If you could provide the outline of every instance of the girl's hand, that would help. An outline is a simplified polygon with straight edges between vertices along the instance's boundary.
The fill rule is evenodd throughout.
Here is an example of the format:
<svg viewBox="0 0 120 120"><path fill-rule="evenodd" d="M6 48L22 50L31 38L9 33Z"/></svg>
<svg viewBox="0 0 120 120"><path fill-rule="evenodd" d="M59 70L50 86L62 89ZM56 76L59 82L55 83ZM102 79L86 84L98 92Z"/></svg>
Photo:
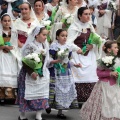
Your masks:
<svg viewBox="0 0 120 120"><path fill-rule="evenodd" d="M78 67L82 67L83 66L79 63L80 64L74 64L74 66L78 68Z"/></svg>
<svg viewBox="0 0 120 120"><path fill-rule="evenodd" d="M31 74L31 76L34 80L38 80L37 79L38 74L34 72Z"/></svg>
<svg viewBox="0 0 120 120"><path fill-rule="evenodd" d="M60 63L62 62L60 61L62 60L59 59L51 61L51 64Z"/></svg>
<svg viewBox="0 0 120 120"><path fill-rule="evenodd" d="M118 73L116 72L112 72L109 74L113 77L118 78Z"/></svg>
<svg viewBox="0 0 120 120"><path fill-rule="evenodd" d="M13 49L13 46L4 46L3 52L4 51L5 52L6 50L6 53L11 52L9 51Z"/></svg>
<svg viewBox="0 0 120 120"><path fill-rule="evenodd" d="M86 48L87 46L86 51L90 51L93 47L93 45L92 44L88 44L87 43Z"/></svg>
<svg viewBox="0 0 120 120"><path fill-rule="evenodd" d="M82 50L80 48L77 52L77 54L82 54Z"/></svg>

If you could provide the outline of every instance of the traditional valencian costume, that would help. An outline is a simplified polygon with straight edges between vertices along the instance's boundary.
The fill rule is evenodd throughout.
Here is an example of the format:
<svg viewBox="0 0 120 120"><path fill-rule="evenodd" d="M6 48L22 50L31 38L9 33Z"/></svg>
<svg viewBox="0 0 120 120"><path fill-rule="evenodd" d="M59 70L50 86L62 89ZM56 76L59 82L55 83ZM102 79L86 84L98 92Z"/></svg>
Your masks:
<svg viewBox="0 0 120 120"><path fill-rule="evenodd" d="M94 86L94 85L98 80L98 78L96 72L97 66L96 59L97 59L101 56L102 50L102 44L98 48L98 46L93 44L93 49L87 52L83 55L81 54L79 55L75 52L73 52L72 56L74 60L75 64L81 63L82 67L83 68L77 68L73 66L72 69L73 75L76 85L77 92L78 96L78 101L80 102L84 102L88 99L91 92ZM81 49L87 44L89 44L88 41L89 38L91 33L95 33L95 36L98 36L99 39L100 37L96 34L93 27L91 23L88 22L86 23L81 22L78 18L75 18L75 20L73 24L71 24L70 28L68 30L68 36L67 40L68 44L75 44L81 48ZM102 41L101 38L100 40Z"/></svg>
<svg viewBox="0 0 120 120"><path fill-rule="evenodd" d="M44 58L42 62L42 76L38 76L36 81L31 76L31 74L35 71L25 64L23 64L23 66L20 72L18 80L18 94L17 101L15 101L19 104L20 112L36 111L48 108L49 89L49 72L46 66L48 62L49 58L49 53L47 52L43 58ZM32 33L28 38L26 43L22 49L23 53L22 51L24 57L29 54L35 53L39 53L43 50L48 50L48 44L46 42L42 44L43 43L40 43L35 40L35 36L38 35L39 32L41 27L36 27Z"/></svg>
<svg viewBox="0 0 120 120"><path fill-rule="evenodd" d="M11 22L11 27L9 32L3 30L2 24L1 23L0 30L0 43L1 43L3 39L4 43L3 45L6 45L13 46L13 49L9 52L5 52L5 50L0 50L0 99L15 99L16 95L15 90L16 92L17 84L17 78L18 72L19 68L18 70L17 53L16 55L17 51L18 45L17 39L18 41L18 35L16 30L14 29L13 28L12 24ZM5 14L1 17L4 17L4 15L8 15L9 16L8 14Z"/></svg>
<svg viewBox="0 0 120 120"><path fill-rule="evenodd" d="M71 108L71 107L74 108L78 107L78 104L76 99L77 95L73 78L71 70L71 68L73 65L72 61L70 60L72 52L72 50L75 51L79 50L80 48L75 45L70 46L66 44L62 45L60 43L56 42L55 42L51 44L49 52L50 52L51 59L55 60L58 59L58 54L59 50L60 50L64 51L68 49L68 56L66 56L62 62L63 63L59 63L52 65L51 64L50 73L51 78L50 87L50 96L49 101L50 107L55 108L59 110Z"/></svg>
<svg viewBox="0 0 120 120"><path fill-rule="evenodd" d="M80 109L80 114L82 118L82 120L120 120L120 116L119 112L120 108L120 91L120 87L117 83L117 80L115 78L111 77L110 72L112 71L114 71L109 68L105 67L101 67L101 65L98 65L98 69L97 71L99 78L99 80L94 87L94 88L88 100L83 105L81 111ZM115 65L113 67L114 69L119 67L120 65L120 61L117 57L115 60Z"/></svg>

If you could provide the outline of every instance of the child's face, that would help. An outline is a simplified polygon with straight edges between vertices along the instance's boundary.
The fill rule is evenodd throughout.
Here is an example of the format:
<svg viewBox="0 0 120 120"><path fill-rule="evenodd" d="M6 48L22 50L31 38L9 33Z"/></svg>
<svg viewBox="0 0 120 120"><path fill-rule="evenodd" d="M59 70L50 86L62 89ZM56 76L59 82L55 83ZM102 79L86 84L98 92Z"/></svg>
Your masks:
<svg viewBox="0 0 120 120"><path fill-rule="evenodd" d="M67 39L67 32L66 31L62 31L58 37L57 35L57 39L59 43L63 45L63 43L64 45Z"/></svg>
<svg viewBox="0 0 120 120"><path fill-rule="evenodd" d="M1 21L3 28L9 28L11 24L11 18L8 16L4 16L2 21Z"/></svg>
<svg viewBox="0 0 120 120"><path fill-rule="evenodd" d="M116 56L118 52L118 46L115 42L114 44L112 44L111 49L109 49L110 54L112 51L115 56Z"/></svg>
<svg viewBox="0 0 120 120"><path fill-rule="evenodd" d="M93 14L94 10L92 9L90 9L90 13Z"/></svg>
<svg viewBox="0 0 120 120"><path fill-rule="evenodd" d="M43 31L36 36L36 40L41 43L44 43L47 37L48 32L45 28L44 30L41 30Z"/></svg>
<svg viewBox="0 0 120 120"><path fill-rule="evenodd" d="M39 1L35 3L34 8L35 12L39 12L43 11L44 7L43 8L43 3L40 1Z"/></svg>

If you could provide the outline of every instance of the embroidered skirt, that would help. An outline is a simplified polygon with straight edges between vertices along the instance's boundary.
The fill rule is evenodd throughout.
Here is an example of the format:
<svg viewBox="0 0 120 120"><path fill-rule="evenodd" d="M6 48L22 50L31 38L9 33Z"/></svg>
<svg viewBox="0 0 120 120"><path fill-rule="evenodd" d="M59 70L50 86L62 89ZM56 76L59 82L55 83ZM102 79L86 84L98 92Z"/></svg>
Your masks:
<svg viewBox="0 0 120 120"><path fill-rule="evenodd" d="M120 119L114 117L110 118L108 118L102 115L102 105L103 101L102 98L103 100L103 95L102 84L99 82L97 82L93 89L93 90L89 98L88 99L83 105L80 111L80 115L82 119L83 120L120 120ZM117 110L116 112L118 112Z"/></svg>
<svg viewBox="0 0 120 120"><path fill-rule="evenodd" d="M16 100L16 104L19 104L19 110L20 112L24 112L35 111L45 109L49 107L48 103L48 99L47 98L32 100L26 100L24 99L25 91L25 83L26 71L22 68L19 75L18 82L18 95Z"/></svg>
<svg viewBox="0 0 120 120"><path fill-rule="evenodd" d="M92 91L95 84L96 83L76 83L77 97L78 102L86 102L90 95Z"/></svg>

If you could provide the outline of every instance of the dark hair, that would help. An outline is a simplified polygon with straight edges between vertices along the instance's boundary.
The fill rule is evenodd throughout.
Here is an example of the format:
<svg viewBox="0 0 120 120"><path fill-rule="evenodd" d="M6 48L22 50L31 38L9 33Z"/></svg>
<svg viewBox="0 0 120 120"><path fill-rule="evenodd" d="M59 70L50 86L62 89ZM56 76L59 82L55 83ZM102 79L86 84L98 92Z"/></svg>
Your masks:
<svg viewBox="0 0 120 120"><path fill-rule="evenodd" d="M69 0L66 0L66 3L69 4Z"/></svg>
<svg viewBox="0 0 120 120"><path fill-rule="evenodd" d="M112 44L117 44L117 41L107 40L109 41L105 42L103 49L104 52L107 53L108 53L108 51L106 51L112 47Z"/></svg>
<svg viewBox="0 0 120 120"><path fill-rule="evenodd" d="M40 30L38 34L40 34L43 30L47 30L45 29L47 28L43 27L41 28L40 29ZM36 39L36 36L35 37Z"/></svg>
<svg viewBox="0 0 120 120"><path fill-rule="evenodd" d="M98 27L94 24L92 24L94 28Z"/></svg>
<svg viewBox="0 0 120 120"><path fill-rule="evenodd" d="M41 0L35 0L34 3L35 6L36 2L41 2L42 4L42 6L44 6L44 2Z"/></svg>
<svg viewBox="0 0 120 120"><path fill-rule="evenodd" d="M1 21L5 18L3 17L9 16L11 18L8 14L7 15L6 13L1 16Z"/></svg>
<svg viewBox="0 0 120 120"><path fill-rule="evenodd" d="M27 4L27 6L28 4L30 11L32 7L30 3L28 2L24 2L20 5Z"/></svg>
<svg viewBox="0 0 120 120"><path fill-rule="evenodd" d="M65 31L67 30L62 29L58 29L56 32L56 39L57 41L57 36L59 36L61 32Z"/></svg>
<svg viewBox="0 0 120 120"><path fill-rule="evenodd" d="M95 10L94 6L89 6L89 9L92 9L94 11Z"/></svg>
<svg viewBox="0 0 120 120"><path fill-rule="evenodd" d="M87 7L80 7L78 10L77 15L79 20L79 15L82 16L83 12L88 9L90 8Z"/></svg>

